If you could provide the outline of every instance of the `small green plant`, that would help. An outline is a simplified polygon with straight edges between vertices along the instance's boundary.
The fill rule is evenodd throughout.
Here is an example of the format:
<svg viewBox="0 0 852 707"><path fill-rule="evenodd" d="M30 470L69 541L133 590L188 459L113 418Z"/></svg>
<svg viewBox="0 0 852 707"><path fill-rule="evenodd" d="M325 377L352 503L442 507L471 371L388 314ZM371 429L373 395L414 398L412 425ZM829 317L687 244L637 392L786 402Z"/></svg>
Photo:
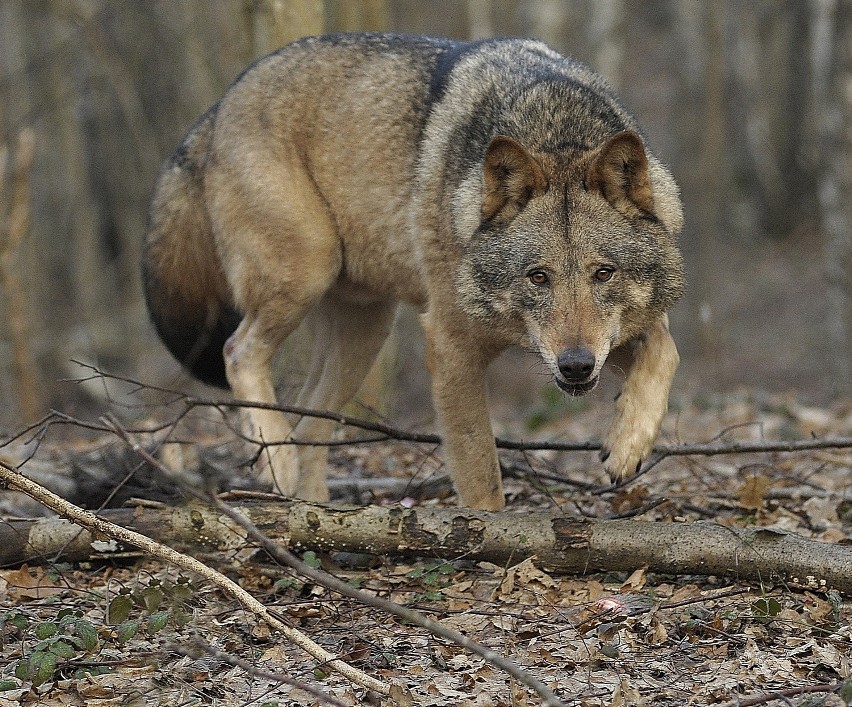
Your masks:
<svg viewBox="0 0 852 707"><path fill-rule="evenodd" d="M31 682L34 686L38 686L53 678L57 668L67 664L70 660L93 654L100 650L101 642L95 624L83 617L82 612L64 608L59 611L55 620L41 621L19 610L13 610L0 614L0 631L4 636L17 637L22 646L22 656L14 665L14 674L19 680ZM3 690L18 686L11 683Z"/></svg>
<svg viewBox="0 0 852 707"><path fill-rule="evenodd" d="M109 604L106 619L108 624L115 627L115 637L118 643L125 643L136 635L143 628L149 635L153 635L163 629L170 621L177 628L184 626L191 618L186 605L196 590L187 577L179 576L175 582L154 579L147 585L134 588L123 587ZM131 613L135 608L140 616L130 619Z"/></svg>
<svg viewBox="0 0 852 707"><path fill-rule="evenodd" d="M123 645L142 631L150 637L170 624L179 629L192 618L186 607L195 590L188 578L180 577L174 582L154 579L148 584L133 588L123 587L108 604L104 626L98 626L81 611L69 608L61 608L54 619L44 620L27 611L15 609L0 613L0 653L13 641L20 646L20 658L13 663L14 677L38 687L62 674L71 674L82 678L85 673L96 674L108 672L108 667L86 664L86 658L98 655L107 645ZM0 692L19 687L13 680L0 680Z"/></svg>
<svg viewBox="0 0 852 707"><path fill-rule="evenodd" d="M413 579L419 579L426 590L424 593L416 595L418 600L439 601L444 598L441 589L447 585L448 581L447 577L455 571L451 563L445 562L428 562L423 565L414 569L407 573L407 577Z"/></svg>
<svg viewBox="0 0 852 707"><path fill-rule="evenodd" d="M302 558L303 562L309 566L315 569L319 569L321 566L321 561L315 552L310 550L303 553Z"/></svg>
<svg viewBox="0 0 852 707"><path fill-rule="evenodd" d="M762 623L769 623L781 612L782 607L776 598L768 597L761 597L752 602L751 609L753 618Z"/></svg>
<svg viewBox="0 0 852 707"><path fill-rule="evenodd" d="M525 417L525 423L528 430L533 432L554 421L564 416L580 412L588 408L588 404L585 400L564 395L554 386L549 386L543 389L540 401L529 408Z"/></svg>

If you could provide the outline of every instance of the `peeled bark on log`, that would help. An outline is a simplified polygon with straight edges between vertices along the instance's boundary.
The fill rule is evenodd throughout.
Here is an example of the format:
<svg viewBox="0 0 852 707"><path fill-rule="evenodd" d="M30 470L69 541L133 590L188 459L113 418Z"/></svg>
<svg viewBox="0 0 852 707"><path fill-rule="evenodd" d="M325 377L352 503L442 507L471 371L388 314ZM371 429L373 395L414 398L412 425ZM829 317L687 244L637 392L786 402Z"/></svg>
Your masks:
<svg viewBox="0 0 852 707"><path fill-rule="evenodd" d="M484 560L503 565L514 564L534 555L539 566L554 573L583 574L595 571L630 571L643 566L654 572L721 576L739 580L783 580L816 589L835 589L852 596L852 548L810 540L770 528L727 528L714 523L673 524L628 520L595 520L574 518L554 513L494 513L450 508L350 507L291 501L253 501L234 504L266 534L297 550L334 551ZM245 532L210 508L191 504L179 507L139 508L102 511L101 516L177 548L190 548L195 553L237 548L245 543ZM91 547L92 537L67 521L53 519L33 521L16 521L0 527L0 564L9 565L57 555L68 560L88 559L99 554Z"/></svg>

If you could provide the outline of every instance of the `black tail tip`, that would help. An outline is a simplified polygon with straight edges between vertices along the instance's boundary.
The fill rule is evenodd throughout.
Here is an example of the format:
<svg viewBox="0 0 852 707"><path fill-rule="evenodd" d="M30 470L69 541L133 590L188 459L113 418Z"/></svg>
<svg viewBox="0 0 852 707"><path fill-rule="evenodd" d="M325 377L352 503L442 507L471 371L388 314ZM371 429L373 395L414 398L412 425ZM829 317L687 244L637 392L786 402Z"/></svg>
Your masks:
<svg viewBox="0 0 852 707"><path fill-rule="evenodd" d="M166 318L153 317L155 328L166 346L172 354L194 377L207 384L224 389L228 388L223 349L226 342L239 325L243 316L229 307L219 312L212 325L194 326L184 320L180 322Z"/></svg>

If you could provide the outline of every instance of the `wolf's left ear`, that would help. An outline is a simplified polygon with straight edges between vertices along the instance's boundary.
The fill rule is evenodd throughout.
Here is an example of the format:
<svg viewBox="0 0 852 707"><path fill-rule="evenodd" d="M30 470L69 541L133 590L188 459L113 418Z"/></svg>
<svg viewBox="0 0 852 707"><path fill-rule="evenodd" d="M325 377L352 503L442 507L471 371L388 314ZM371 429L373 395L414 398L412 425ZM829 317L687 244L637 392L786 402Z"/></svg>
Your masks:
<svg viewBox="0 0 852 707"><path fill-rule="evenodd" d="M483 188L481 212L482 221L508 222L520 212L530 199L543 193L547 187L547 181L541 167L534 157L518 141L506 136L496 136L487 147L483 165Z"/></svg>
<svg viewBox="0 0 852 707"><path fill-rule="evenodd" d="M597 151L587 171L586 180L587 187L591 190L596 190L616 209L627 216L636 215L637 210L649 214L654 214L654 196L649 175L649 165L642 141L634 131L623 131L608 139Z"/></svg>

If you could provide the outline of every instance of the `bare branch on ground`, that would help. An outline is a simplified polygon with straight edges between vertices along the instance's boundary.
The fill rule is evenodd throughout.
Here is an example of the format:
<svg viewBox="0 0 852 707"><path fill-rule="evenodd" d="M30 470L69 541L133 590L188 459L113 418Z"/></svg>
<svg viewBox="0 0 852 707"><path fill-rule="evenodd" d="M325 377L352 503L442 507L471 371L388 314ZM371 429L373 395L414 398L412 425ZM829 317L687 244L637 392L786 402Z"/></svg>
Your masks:
<svg viewBox="0 0 852 707"><path fill-rule="evenodd" d="M97 538L108 537L142 550L149 555L199 575L239 602L246 608L316 659L343 675L355 684L386 695L390 693L390 686L366 674L332 655L304 634L288 625L249 593L234 582L194 558L178 552L139 533L117 525L68 502L27 478L17 471L0 462L0 479L11 488L22 492L41 503L59 515L86 529L90 534L89 542Z"/></svg>

